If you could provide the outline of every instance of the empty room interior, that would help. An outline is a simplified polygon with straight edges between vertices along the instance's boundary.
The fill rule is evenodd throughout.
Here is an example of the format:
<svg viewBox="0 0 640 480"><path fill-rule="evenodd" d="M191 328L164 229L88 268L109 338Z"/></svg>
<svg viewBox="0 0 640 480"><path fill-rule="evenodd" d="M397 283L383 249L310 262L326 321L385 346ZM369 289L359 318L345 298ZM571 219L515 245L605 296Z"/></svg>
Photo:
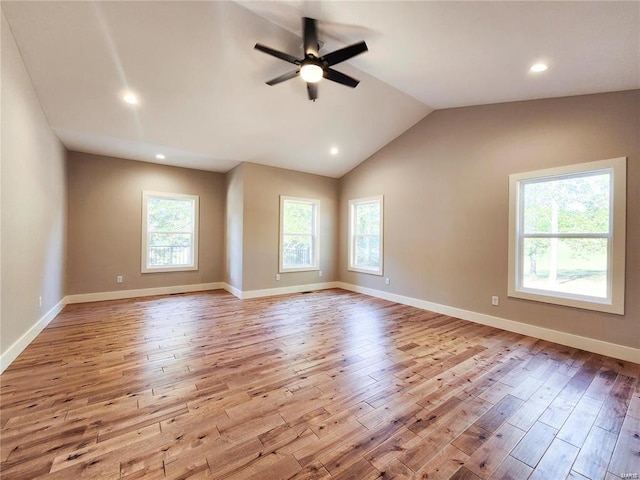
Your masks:
<svg viewBox="0 0 640 480"><path fill-rule="evenodd" d="M461 479L620 480L640 477L640 1L571 2L334 1L1 1L0 479Z"/></svg>

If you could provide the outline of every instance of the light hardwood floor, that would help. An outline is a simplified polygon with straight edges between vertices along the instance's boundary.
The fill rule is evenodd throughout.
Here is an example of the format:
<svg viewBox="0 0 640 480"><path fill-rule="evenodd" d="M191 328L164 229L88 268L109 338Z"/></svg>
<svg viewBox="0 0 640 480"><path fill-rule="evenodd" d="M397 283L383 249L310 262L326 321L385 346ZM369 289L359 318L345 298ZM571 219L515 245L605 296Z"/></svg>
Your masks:
<svg viewBox="0 0 640 480"><path fill-rule="evenodd" d="M640 473L640 366L594 354L345 291L333 290L243 301L221 291L68 306L1 376L1 479L164 478L291 479L494 479L617 479Z"/></svg>

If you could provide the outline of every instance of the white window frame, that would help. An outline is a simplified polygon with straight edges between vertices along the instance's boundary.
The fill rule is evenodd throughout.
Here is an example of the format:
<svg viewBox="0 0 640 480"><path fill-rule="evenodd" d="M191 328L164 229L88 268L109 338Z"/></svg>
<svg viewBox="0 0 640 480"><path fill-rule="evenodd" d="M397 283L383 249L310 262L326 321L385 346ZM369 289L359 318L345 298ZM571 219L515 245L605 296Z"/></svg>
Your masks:
<svg viewBox="0 0 640 480"><path fill-rule="evenodd" d="M314 271L319 270L319 253L320 249L319 230L320 208L320 200L280 195L280 200L279 244L279 273L295 272ZM289 267L284 267L284 236L288 234L284 229L284 207L286 203L297 203L313 206L312 232L310 233L312 249L311 255L312 265Z"/></svg>
<svg viewBox="0 0 640 480"><path fill-rule="evenodd" d="M198 270L198 252L199 208L199 196L193 195L161 192L147 191L143 191L142 196L142 245L141 268L141 273L177 272L182 271L193 271ZM191 263L183 265L154 267L148 265L148 237L151 232L148 231L148 200L151 198L162 198L180 200L191 200L193 207L193 228L191 232L192 238L191 246L193 254ZM185 232L175 232L179 234Z"/></svg>
<svg viewBox="0 0 640 480"><path fill-rule="evenodd" d="M383 275L383 271L384 247L383 243L384 233L384 199L383 195L379 195L365 198L349 200L348 205L349 210L348 215L349 227L348 236L349 234L348 257L348 270L351 271L381 276ZM380 260L378 268L369 268L365 266L355 264L355 245L358 237L364 235L356 235L355 230L355 215L356 207L361 204L373 203L379 202L380 220L380 231L378 235L380 244Z"/></svg>
<svg viewBox="0 0 640 480"><path fill-rule="evenodd" d="M509 175L509 246L508 269L508 296L518 298L616 314L624 315L625 273L626 203L626 157L610 159ZM521 198L524 185L533 181L554 180L581 176L605 171L611 174L609 229L608 234L523 234L523 212ZM521 252L525 238L608 238L607 298L527 288L522 286L523 258Z"/></svg>

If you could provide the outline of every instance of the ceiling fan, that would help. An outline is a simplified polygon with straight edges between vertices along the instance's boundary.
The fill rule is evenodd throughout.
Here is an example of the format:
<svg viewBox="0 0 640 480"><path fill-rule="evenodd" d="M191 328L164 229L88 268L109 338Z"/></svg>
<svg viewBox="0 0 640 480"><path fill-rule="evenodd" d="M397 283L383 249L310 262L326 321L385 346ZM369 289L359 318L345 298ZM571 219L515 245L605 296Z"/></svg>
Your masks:
<svg viewBox="0 0 640 480"><path fill-rule="evenodd" d="M347 60L368 50L366 43L363 41L321 56L319 54L320 45L317 36L317 21L311 18L303 17L303 42L304 56L301 60L288 54L257 43L254 48L268 54L298 66L295 70L286 73L266 82L268 86L272 86L293 78L299 76L306 82L309 99L315 102L318 97L318 82L323 78L354 88L359 84L358 80L335 70L330 67Z"/></svg>

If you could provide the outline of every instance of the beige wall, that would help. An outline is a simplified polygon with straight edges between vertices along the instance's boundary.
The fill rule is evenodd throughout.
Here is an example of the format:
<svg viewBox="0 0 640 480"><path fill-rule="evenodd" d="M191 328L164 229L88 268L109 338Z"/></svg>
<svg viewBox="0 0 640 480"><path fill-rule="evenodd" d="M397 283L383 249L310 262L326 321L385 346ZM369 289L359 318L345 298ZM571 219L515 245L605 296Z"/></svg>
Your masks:
<svg viewBox="0 0 640 480"><path fill-rule="evenodd" d="M337 279L337 234L338 230L337 215L338 179L255 164L244 163L244 205L242 283L244 291L266 289L333 281ZM319 277L317 271L305 272L292 272L280 274L281 281L274 280L278 270L279 217L280 195L320 199L320 268L324 276Z"/></svg>
<svg viewBox="0 0 640 480"><path fill-rule="evenodd" d="M221 174L74 152L68 152L68 250L67 294L75 294L206 283L223 281L224 272L225 176ZM141 274L142 190L200 195L199 254L199 271ZM124 275L124 283L116 284L116 275Z"/></svg>
<svg viewBox="0 0 640 480"><path fill-rule="evenodd" d="M91 293L225 281L233 287L243 291L302 285L336 280L337 252L337 213L338 179L247 163L242 164L225 175L74 152L69 152L67 172L69 200L67 294ZM140 274L141 248L141 194L142 190L149 190L200 195L200 235L199 272ZM319 277L317 272L296 272L281 274L281 281L274 280L278 267L279 199L280 194L321 199L320 265L324 276ZM116 284L116 275L124 275L124 283Z"/></svg>
<svg viewBox="0 0 640 480"><path fill-rule="evenodd" d="M640 348L640 91L632 91L435 111L340 180L340 279L345 282L623 345ZM626 292L626 316L620 316L507 298L508 198L508 174L609 158L628 156ZM347 200L378 194L385 195L384 257L384 277L360 274L347 271ZM491 307L491 295L500 295L500 307ZM391 285L384 285L384 278L390 277Z"/></svg>
<svg viewBox="0 0 640 480"><path fill-rule="evenodd" d="M243 243L244 191L244 165L242 164L227 173L225 177L226 195L226 231L225 254L226 265L225 270L224 281L229 285L239 290L242 290Z"/></svg>
<svg viewBox="0 0 640 480"><path fill-rule="evenodd" d="M65 149L48 125L5 17L1 13L1 67L2 71L1 94L1 242L1 282L0 353L4 353L12 345L64 297L65 239L66 206L65 189ZM42 307L38 306L38 297L42 297Z"/></svg>

